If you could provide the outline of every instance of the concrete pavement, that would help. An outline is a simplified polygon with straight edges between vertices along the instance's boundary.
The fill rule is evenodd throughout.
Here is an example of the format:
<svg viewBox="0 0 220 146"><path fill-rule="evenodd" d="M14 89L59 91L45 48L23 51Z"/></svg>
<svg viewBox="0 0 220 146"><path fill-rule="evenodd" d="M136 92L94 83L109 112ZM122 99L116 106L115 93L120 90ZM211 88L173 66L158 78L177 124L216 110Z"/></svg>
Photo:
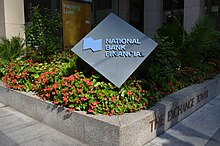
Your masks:
<svg viewBox="0 0 220 146"><path fill-rule="evenodd" d="M66 135L35 120L4 105L0 103L0 146L86 146L86 145Z"/></svg>
<svg viewBox="0 0 220 146"><path fill-rule="evenodd" d="M220 96L217 96L202 107L180 122L168 130L145 145L146 146L199 146L220 146Z"/></svg>

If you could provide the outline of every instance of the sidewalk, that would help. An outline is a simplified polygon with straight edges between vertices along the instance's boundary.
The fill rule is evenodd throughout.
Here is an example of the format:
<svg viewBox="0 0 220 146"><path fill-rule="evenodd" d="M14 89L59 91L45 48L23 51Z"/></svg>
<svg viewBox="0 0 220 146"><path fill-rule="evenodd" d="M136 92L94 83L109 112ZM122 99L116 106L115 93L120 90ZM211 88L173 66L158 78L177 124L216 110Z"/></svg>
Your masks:
<svg viewBox="0 0 220 146"><path fill-rule="evenodd" d="M10 108L0 103L0 146L85 146L87 145L81 143L78 141L68 136L37 121L29 117Z"/></svg>
<svg viewBox="0 0 220 146"><path fill-rule="evenodd" d="M157 137L150 142L143 146L220 146L220 96L217 96L205 105L192 114L188 117L177 124L168 130L158 137Z"/></svg>

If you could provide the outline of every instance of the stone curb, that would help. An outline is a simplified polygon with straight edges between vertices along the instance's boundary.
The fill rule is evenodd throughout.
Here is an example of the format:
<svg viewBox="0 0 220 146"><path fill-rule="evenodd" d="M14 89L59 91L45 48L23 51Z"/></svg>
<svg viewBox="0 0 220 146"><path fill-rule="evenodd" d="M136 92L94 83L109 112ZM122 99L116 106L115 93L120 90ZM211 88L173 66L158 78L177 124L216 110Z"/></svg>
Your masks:
<svg viewBox="0 0 220 146"><path fill-rule="evenodd" d="M195 84L178 91L167 96L153 107L148 110L144 110L134 113L130 113L118 116L92 115L82 111L78 111L70 112L64 108L57 106L50 102L41 100L40 98L33 93L29 93L16 91L6 88L0 80L0 102L13 108L33 118L78 140L89 145L94 146L140 146L145 144L167 129L179 122L213 98L220 94L220 77L217 77L200 84Z"/></svg>

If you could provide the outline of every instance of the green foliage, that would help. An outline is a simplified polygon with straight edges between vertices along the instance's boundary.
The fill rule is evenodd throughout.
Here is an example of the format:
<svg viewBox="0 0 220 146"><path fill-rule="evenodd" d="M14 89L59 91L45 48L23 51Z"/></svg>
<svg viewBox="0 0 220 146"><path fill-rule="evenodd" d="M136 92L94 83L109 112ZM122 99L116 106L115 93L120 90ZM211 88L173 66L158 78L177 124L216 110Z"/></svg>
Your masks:
<svg viewBox="0 0 220 146"><path fill-rule="evenodd" d="M157 80L159 84L160 83L171 81L175 78L176 72L181 65L181 62L177 59L179 56L180 55L176 49L175 50L174 43L166 40L168 39L167 37L161 39L159 45L156 49L156 51L153 59L152 62L146 72L147 79L148 78L153 80Z"/></svg>
<svg viewBox="0 0 220 146"><path fill-rule="evenodd" d="M174 23L170 24L164 24L158 31L159 41L159 45L151 56L150 64L145 68L144 73L145 79L157 82L157 87L163 90L167 88L167 84L171 82L175 86L169 89L180 89L193 83L201 82L206 79L211 78L215 75L216 71L217 70L213 70L214 66L212 65L218 66L218 62L210 63L214 58L218 61L220 53L219 46L219 33L215 30L211 20L205 16L197 23L190 33L187 34L178 21L174 21ZM150 88L149 83L145 83L143 88Z"/></svg>
<svg viewBox="0 0 220 146"><path fill-rule="evenodd" d="M12 37L11 39L3 38L1 39L0 48L0 62L1 60L0 65L2 62L2 64L8 61L9 62L17 58L18 57L20 57L24 52L24 43L23 39L22 39L19 37Z"/></svg>
<svg viewBox="0 0 220 146"><path fill-rule="evenodd" d="M190 33L186 35L183 46L181 54L183 54L182 59L185 64L192 65L196 66L204 62L213 58L219 58L220 56L220 42L219 44L220 36L220 32L216 31L212 20L208 17L204 17L200 19L199 20L195 25Z"/></svg>
<svg viewBox="0 0 220 146"><path fill-rule="evenodd" d="M27 53L28 56L33 58L34 59L43 60L47 59L49 55L54 54L54 52L61 50L62 44L61 37L60 33L62 25L61 24L61 17L60 13L56 11L54 12L48 9L44 9L43 11L40 10L38 6L32 8L32 22L31 22L25 26L26 44L31 48L28 48Z"/></svg>
<svg viewBox="0 0 220 146"><path fill-rule="evenodd" d="M166 39L166 41L172 42L175 47L175 48L179 48L182 44L183 42L183 38L186 32L185 31L181 23L180 23L178 19L173 16L169 16L173 18L173 23L169 23L162 25L162 27L157 30L158 35L159 39L167 38Z"/></svg>
<svg viewBox="0 0 220 146"><path fill-rule="evenodd" d="M153 77L146 80L128 80L120 89L110 83L102 81L96 74L90 76L86 75L82 72L78 72L74 60L76 60L76 56L67 52L58 53L48 59L48 62L39 63L32 60L24 60L21 58L7 64L0 70L3 75L2 79L6 84L8 88L24 91L35 91L42 99L50 101L57 105L61 105L71 110L79 110L94 114L116 115L126 113L135 112L143 109L147 109L159 101L166 95L171 93L194 82L197 82L214 76L215 74L211 67L204 67L196 68L188 67L180 68L174 72L176 72L175 78L178 78L178 80L171 79L165 75L170 76L171 72L166 71L169 67L160 68L152 74ZM158 51L157 57L155 65L166 65L166 63L171 67L172 57L176 57L176 54L168 53L164 52L165 48L173 44L165 41ZM162 63L159 59L159 57L167 61ZM156 74L162 78L159 80L153 80L157 79Z"/></svg>

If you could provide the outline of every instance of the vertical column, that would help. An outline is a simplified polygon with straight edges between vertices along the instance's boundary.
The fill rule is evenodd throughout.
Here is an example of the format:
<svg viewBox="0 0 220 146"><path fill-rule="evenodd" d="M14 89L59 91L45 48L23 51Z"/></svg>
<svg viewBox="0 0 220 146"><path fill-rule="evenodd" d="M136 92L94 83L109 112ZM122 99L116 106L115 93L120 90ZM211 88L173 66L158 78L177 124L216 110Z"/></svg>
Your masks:
<svg viewBox="0 0 220 146"><path fill-rule="evenodd" d="M151 37L152 37L157 34L157 29L161 27L163 23L163 0L144 0L144 33Z"/></svg>
<svg viewBox="0 0 220 146"><path fill-rule="evenodd" d="M24 38L24 1L22 0L0 0L0 35L1 37L5 37L9 38L13 36L19 36Z"/></svg>
<svg viewBox="0 0 220 146"><path fill-rule="evenodd" d="M4 0L0 0L0 37L5 37L5 19L4 4Z"/></svg>
<svg viewBox="0 0 220 146"><path fill-rule="evenodd" d="M119 0L119 16L125 20L125 21L129 22L130 16L130 0Z"/></svg>
<svg viewBox="0 0 220 146"><path fill-rule="evenodd" d="M205 11L205 0L184 0L184 27L187 32L191 31L191 29L194 25L196 21L197 21L199 17L204 15Z"/></svg>

